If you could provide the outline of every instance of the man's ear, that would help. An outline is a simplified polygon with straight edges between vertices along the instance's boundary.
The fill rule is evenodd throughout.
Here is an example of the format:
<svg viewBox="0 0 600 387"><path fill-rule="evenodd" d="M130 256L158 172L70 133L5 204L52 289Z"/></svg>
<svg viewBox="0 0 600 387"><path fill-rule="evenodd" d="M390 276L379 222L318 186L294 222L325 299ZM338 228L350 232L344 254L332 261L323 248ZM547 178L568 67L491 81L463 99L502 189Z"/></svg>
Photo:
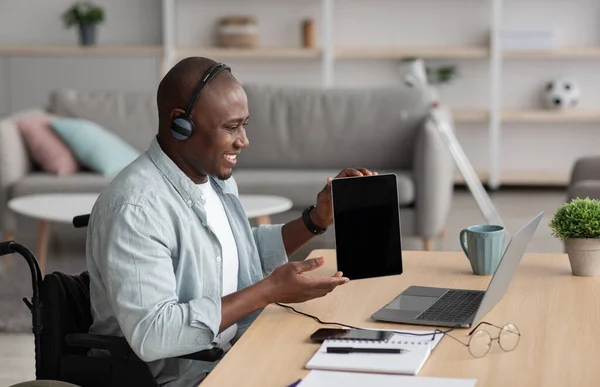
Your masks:
<svg viewBox="0 0 600 387"><path fill-rule="evenodd" d="M175 108L171 111L170 116L171 121L178 117L184 116L185 112L183 109L178 108Z"/></svg>

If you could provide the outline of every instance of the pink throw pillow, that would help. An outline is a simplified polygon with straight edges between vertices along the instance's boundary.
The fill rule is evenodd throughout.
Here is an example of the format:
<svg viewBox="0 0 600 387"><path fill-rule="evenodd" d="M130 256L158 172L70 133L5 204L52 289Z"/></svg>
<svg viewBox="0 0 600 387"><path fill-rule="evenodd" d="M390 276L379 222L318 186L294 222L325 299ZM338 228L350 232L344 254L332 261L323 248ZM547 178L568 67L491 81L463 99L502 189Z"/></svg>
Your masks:
<svg viewBox="0 0 600 387"><path fill-rule="evenodd" d="M52 130L49 123L55 116L45 113L25 117L18 119L15 123L24 140L34 162L40 166L43 171L62 176L75 173L79 168L78 163L70 150Z"/></svg>

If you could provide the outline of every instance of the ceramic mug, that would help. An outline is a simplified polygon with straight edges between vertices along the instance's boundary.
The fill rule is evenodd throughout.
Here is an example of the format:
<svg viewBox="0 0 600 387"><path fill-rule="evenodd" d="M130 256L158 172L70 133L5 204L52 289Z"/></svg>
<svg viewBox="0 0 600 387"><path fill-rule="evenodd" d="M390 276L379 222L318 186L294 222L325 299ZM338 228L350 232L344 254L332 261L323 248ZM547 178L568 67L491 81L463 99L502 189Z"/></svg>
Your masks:
<svg viewBox="0 0 600 387"><path fill-rule="evenodd" d="M504 227L497 225L474 225L461 230L459 237L461 246L470 262L474 274L479 275L490 275L494 273L502 257L504 252L505 234Z"/></svg>

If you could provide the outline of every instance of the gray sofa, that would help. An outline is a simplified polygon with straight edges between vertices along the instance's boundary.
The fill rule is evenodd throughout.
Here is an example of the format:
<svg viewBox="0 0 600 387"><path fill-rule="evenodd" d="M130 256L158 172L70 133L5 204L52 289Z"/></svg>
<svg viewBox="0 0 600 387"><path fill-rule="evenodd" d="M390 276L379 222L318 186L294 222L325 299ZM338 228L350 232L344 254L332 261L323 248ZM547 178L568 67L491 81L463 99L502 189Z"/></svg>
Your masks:
<svg viewBox="0 0 600 387"><path fill-rule="evenodd" d="M432 248L434 239L442 233L452 198L454 165L434 126L428 101L416 90L411 88L364 90L332 89L307 89L254 85L245 85L251 116L248 131L251 146L241 154L234 174L241 193L260 193L282 195L293 200L295 212L315 203L317 193L325 185L327 177L334 177L342 168L362 166L381 173L397 173L403 235L423 238L426 250ZM113 131L140 151L145 150L156 132L157 118L155 96L151 94L97 91L58 90L51 95L48 106L40 108L58 115L89 119ZM0 121L0 226L4 231L15 231L16 224L14 215L7 211L6 203L11 198L22 195L50 192L100 192L110 181L98 174L81 172L71 176L58 177L37 171L13 122L16 116L34 113L35 109L17 113Z"/></svg>
<svg viewBox="0 0 600 387"><path fill-rule="evenodd" d="M600 156L589 156L578 159L573 166L567 191L567 201L577 198L587 198L600 199Z"/></svg>

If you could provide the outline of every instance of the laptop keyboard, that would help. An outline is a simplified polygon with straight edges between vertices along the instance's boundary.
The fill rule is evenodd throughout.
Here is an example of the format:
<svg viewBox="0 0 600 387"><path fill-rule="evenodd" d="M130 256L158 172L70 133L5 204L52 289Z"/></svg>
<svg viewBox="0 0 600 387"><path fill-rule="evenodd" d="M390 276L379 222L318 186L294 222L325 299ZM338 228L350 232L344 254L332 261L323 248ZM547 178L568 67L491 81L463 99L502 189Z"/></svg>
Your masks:
<svg viewBox="0 0 600 387"><path fill-rule="evenodd" d="M478 291L449 290L431 306L416 317L416 320L421 320L445 322L458 322L456 323L468 322L468 320L477 310L484 296L484 292Z"/></svg>

